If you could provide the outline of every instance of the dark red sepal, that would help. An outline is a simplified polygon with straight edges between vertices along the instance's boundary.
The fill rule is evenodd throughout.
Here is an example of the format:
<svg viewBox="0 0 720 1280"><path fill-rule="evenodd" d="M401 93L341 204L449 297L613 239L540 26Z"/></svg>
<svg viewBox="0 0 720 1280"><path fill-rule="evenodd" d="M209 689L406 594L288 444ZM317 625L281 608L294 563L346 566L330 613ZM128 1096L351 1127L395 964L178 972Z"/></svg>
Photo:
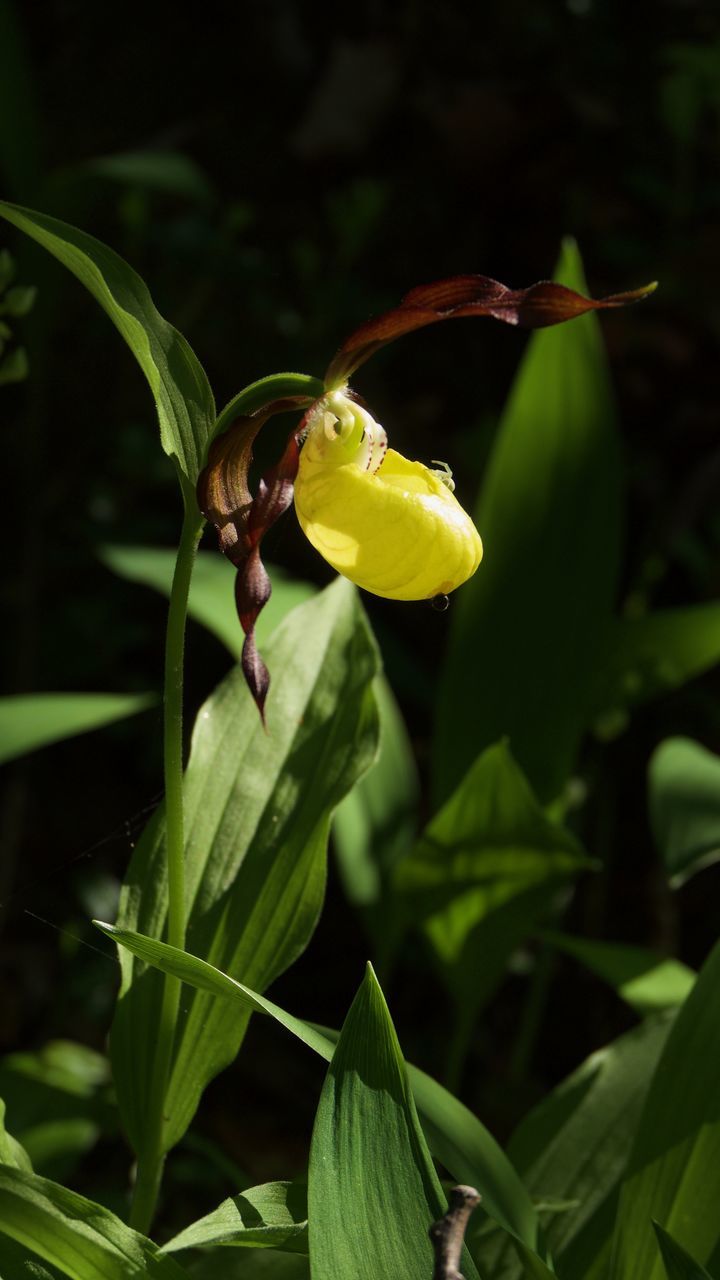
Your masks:
<svg viewBox="0 0 720 1280"><path fill-rule="evenodd" d="M274 401L253 415L240 418L225 432L214 440L210 448L208 463L198 480L198 503L204 515L215 525L221 549L237 568L235 595L239 618L245 634L241 663L246 680L264 722L264 708L269 682L268 671L256 648L254 630L258 615L271 595L271 582L260 557L260 543L265 533L288 508L293 499L293 485L299 462L298 430L292 432L280 461L260 479L257 494L253 497L249 488L248 477L254 439L268 418L275 414L307 406L306 396Z"/></svg>
<svg viewBox="0 0 720 1280"><path fill-rule="evenodd" d="M654 291L654 284L631 291L607 296L601 299L589 299L569 288L549 281L542 281L522 290L513 290L493 279L478 275L465 275L451 278L413 289L402 300L399 306L365 323L352 333L333 358L325 377L326 385L333 387L342 383L379 348L408 332L445 319L475 316L490 316L509 324L530 328L551 326L571 319L590 311L624 306L642 299Z"/></svg>

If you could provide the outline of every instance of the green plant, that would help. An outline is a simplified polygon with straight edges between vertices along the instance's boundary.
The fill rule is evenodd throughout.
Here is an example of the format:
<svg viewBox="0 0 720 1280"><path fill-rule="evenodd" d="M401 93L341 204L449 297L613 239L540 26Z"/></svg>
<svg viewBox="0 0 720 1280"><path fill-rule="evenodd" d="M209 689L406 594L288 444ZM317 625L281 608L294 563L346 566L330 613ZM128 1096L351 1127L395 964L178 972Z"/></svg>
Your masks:
<svg viewBox="0 0 720 1280"><path fill-rule="evenodd" d="M164 692L165 799L143 834L128 868L117 923L98 926L118 945L123 976L110 1040L119 1118L138 1162L129 1221L39 1173L16 1134L0 1131L0 1269L6 1278L57 1273L79 1279L293 1272L319 1280L429 1275L433 1256L426 1232L447 1206L438 1169L480 1191L483 1211L471 1220L462 1259L464 1276L617 1280L719 1274L720 1228L713 1210L719 1191L720 951L713 951L699 975L655 954L550 930L579 877L596 866L569 825L569 784L581 742L593 726L707 667L720 656L718 608L660 614L630 621L614 614L620 519L617 439L599 332L591 311L630 302L648 291L588 301L576 248L566 245L557 283L515 292L482 277L462 277L413 291L396 309L362 326L343 344L323 379L284 373L250 384L217 416L206 375L184 338L158 314L143 282L109 249L78 230L18 207L0 204L0 213L62 261L98 300L130 346L156 398L162 445L176 467L185 513L174 569L157 549L106 548L104 559L117 571L169 595ZM265 630L271 586L259 552L264 533L289 504L300 465L300 520L329 559L382 595L427 598L454 589L477 568L480 543L441 473L397 457L384 469L384 432L347 388L347 378L384 342L428 323L479 314L536 328L499 431L478 508L478 524L493 555L462 591L440 686L434 776L438 810L416 839L417 786L402 717L381 675L378 648L353 586L341 577L323 592L280 580L287 614ZM332 817L346 888L363 913L384 975L409 935L421 937L453 1008L446 1077L456 1087L476 1021L519 946L541 933L545 957L569 952L611 984L643 1020L592 1058L526 1116L505 1150L453 1093L405 1061L375 970L370 964L339 1033L299 1020L262 993L306 948L322 908L328 838ZM329 1065L314 1121L307 1181L246 1187L160 1245L150 1239L166 1156L187 1131L207 1085L241 1048L252 1013L271 1018ZM198 713L186 765L183 734L184 636L188 610L240 658ZM652 771L658 831L671 833L668 866L680 872L707 855L714 812L693 826L684 847L668 814L677 802L693 810L692 787L668 788L667 759ZM56 1052L52 1108L66 1122L69 1096L80 1097L74 1118L107 1125L105 1079L66 1049ZM298 413L280 460L251 492L248 473L254 440L270 416ZM518 1035L512 1071L521 1078L542 1018L548 970L538 965ZM202 554L193 580L203 508L236 572L235 601L246 639L240 646L227 566ZM353 506L401 476L406 499L358 514ZM36 1059L5 1066L5 1086L43 1074ZM324 487L313 490L300 448L308 441ZM322 522L331 517L343 547L330 548ZM421 551L398 586L396 551L411 561ZM459 566L442 573L460 542ZM438 539L444 554L426 570ZM32 1117L20 1131L32 1146Z"/></svg>

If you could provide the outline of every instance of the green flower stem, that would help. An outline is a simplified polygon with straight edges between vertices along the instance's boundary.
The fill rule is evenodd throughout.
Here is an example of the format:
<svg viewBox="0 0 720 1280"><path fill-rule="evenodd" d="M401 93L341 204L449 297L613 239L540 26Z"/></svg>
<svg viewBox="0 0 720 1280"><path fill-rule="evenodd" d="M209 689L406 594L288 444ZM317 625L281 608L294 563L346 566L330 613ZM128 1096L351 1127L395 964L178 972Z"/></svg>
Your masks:
<svg viewBox="0 0 720 1280"><path fill-rule="evenodd" d="M184 947L186 929L183 790L183 684L185 627L190 583L198 544L204 523L192 500L186 498L185 514L171 591L166 636L164 691L164 760L168 917L167 942L180 949ZM163 1141L164 1109L179 1007L181 984L179 979L166 975L164 983L149 1104L149 1136L145 1151L138 1159L137 1175L130 1215L130 1226L146 1234L153 1218L161 1181L165 1157Z"/></svg>
<svg viewBox="0 0 720 1280"><path fill-rule="evenodd" d="M213 433L213 438L226 430L239 415L254 413L274 400L286 397L305 397L308 405L325 394L326 389L324 383L312 376L294 373L280 373L265 377L243 388L224 408L218 416Z"/></svg>

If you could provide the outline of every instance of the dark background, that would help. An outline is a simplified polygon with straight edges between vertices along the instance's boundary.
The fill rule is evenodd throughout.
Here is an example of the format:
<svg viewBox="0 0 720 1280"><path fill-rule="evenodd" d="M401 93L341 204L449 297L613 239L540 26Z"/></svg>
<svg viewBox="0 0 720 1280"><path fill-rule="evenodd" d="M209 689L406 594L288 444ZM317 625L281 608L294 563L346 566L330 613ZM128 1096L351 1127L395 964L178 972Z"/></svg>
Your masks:
<svg viewBox="0 0 720 1280"><path fill-rule="evenodd" d="M665 606L713 598L718 588L720 453L718 438L720 11L690 0L627 4L610 0L506 0L504 4L361 3L332 10L294 0L178 7L161 4L16 3L0 0L0 166L3 196L73 222L111 244L146 278L160 311L187 335L207 370L219 405L254 378L285 368L321 375L342 336L413 286L449 274L477 271L519 287L551 274L564 233L578 238L594 295L661 280L653 301L603 322L621 411L628 467L629 535L624 587ZM32 361L28 383L0 391L5 477L3 609L4 691L158 689L165 604L148 591L119 582L97 561L104 542L174 543L181 517L175 479L159 446L150 398L132 359L94 303L59 267L7 229L0 237L17 258L21 280L40 289L34 313L16 326ZM159 712L51 749L4 771L2 805L4 929L0 955L0 1050L37 1046L59 1034L102 1047L114 990L115 966L72 939L95 943L85 917L105 913L138 831L160 788ZM420 333L382 353L354 381L400 449L420 458L447 458L465 503L473 503L492 433L526 338L504 326L461 322ZM672 941L688 961L698 963L717 930L706 905L718 878L686 890L671 940L658 922L657 871L644 809L644 774L649 752L665 734L688 731L719 748L718 680L710 677L644 711L609 751L617 805L631 857L604 920L605 935L644 944ZM209 1090L199 1128L260 1179L290 1175L300 1167L321 1071L274 1034L254 1027L241 1063ZM463 1093L501 1137L529 1100L631 1020L618 1000L567 964L550 999L550 1034L540 1042L523 1097L506 1097L504 1043L523 996L513 978L482 1023ZM277 988L276 999L301 1014L339 1023L359 978L367 944L332 876L327 913L306 958ZM423 766L431 727L432 673L442 653L445 620L367 600ZM413 951L389 994L406 1052L432 1070L442 1058L443 998ZM214 640L191 628L188 697L194 708L222 675L228 660ZM288 517L267 542L269 557L318 582L328 576ZM418 972L439 1009L431 1020ZM405 654L427 679L409 681ZM91 1161L77 1184L99 1177Z"/></svg>

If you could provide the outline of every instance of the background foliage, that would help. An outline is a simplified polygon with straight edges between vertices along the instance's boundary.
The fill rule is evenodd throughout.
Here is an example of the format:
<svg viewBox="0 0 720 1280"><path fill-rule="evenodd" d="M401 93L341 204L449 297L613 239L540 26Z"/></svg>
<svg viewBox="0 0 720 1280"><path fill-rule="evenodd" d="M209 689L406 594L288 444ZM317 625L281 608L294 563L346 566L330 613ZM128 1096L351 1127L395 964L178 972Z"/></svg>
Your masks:
<svg viewBox="0 0 720 1280"><path fill-rule="evenodd" d="M130 3L115 17L84 0L26 6L0 0L0 174L3 196L75 223L114 246L152 286L155 303L197 350L221 403L251 379L284 367L319 374L344 334L418 282L473 269L520 286L552 272L564 233L578 238L593 294L661 278L653 303L603 322L617 406L626 534L612 602L630 623L654 609L707 603L718 589L717 276L720 20L708 4L639 4L629 16L609 0L504 4L467 14L459 4L356 5L346 13L280 0L261 6L205 5L203 14ZM174 544L179 516L174 476L160 452L143 378L84 292L39 250L14 236L15 280L38 291L32 312L12 317L13 340L28 353L29 377L2 388L2 428L9 496L3 578L3 667L7 694L109 690L140 696L159 688L164 602L108 572L109 546ZM157 708L94 736L74 739L5 769L2 781L1 1051L41 1049L61 1036L101 1050L117 979L116 966L86 949L89 914L112 918L118 884L160 785ZM715 939L708 904L719 887L717 866L670 894L644 802L647 763L658 744L672 735L720 750L717 671L643 706L632 716L605 696L574 775L585 843L604 871L582 879L564 926L570 932L671 953L697 968ZM450 461L462 500L472 507L525 339L502 326L456 324L400 342L365 369L356 384L403 452ZM629 1010L607 984L567 956L554 958L543 1000L549 1034L517 1044L536 943L518 957L483 1014L461 1079L463 1098L504 1138L527 1107L592 1051L633 1024ZM227 1193L239 1158L254 1182L302 1169L322 1070L306 1055L285 1075L271 1028L250 1024L250 1052L207 1092L196 1133L170 1163L176 1204L197 1177L199 1148L211 1153L216 1184L202 1161L208 1209ZM434 707L435 676L456 614L469 607L458 598L447 615L366 600L389 676L407 719L424 786L423 823L433 815L428 795L433 726L451 723L462 686ZM280 1003L337 1027L359 982L374 923L351 910L332 869L328 905L309 952L274 988ZM421 935L408 932L385 987L405 1055L430 1071L443 1072L452 1031L451 1000ZM74 1059L50 1080L58 1122L68 1090L86 1100L85 1137L77 1129L75 1185L99 1198L125 1160L101 1101L106 1083ZM194 712L228 669L225 649L198 627L190 636L189 697ZM287 518L267 541L271 558L304 579L323 584L328 576ZM601 508L591 530L599 571L612 576ZM653 815L662 811L662 761L655 757ZM532 659L534 624L522 618L525 662ZM524 508L494 519L493 528L523 519ZM14 1058L3 1068L12 1079L30 1068ZM88 1124L106 1136L89 1156ZM674 834L672 871L685 864ZM715 837L693 832L705 854Z"/></svg>

